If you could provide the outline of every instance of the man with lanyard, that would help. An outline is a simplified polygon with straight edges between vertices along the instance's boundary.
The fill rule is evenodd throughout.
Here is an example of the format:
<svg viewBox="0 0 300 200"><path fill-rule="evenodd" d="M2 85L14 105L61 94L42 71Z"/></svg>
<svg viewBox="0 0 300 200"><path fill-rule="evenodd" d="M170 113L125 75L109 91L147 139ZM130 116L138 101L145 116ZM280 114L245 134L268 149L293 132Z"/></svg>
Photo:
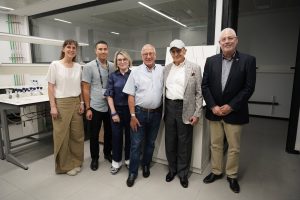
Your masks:
<svg viewBox="0 0 300 200"><path fill-rule="evenodd" d="M107 61L108 55L108 44L104 41L98 41L95 46L96 59L86 64L83 68L82 77L82 81L84 101L86 106L86 118L89 124L88 128L90 135L90 146L91 160L90 168L94 171L98 169L99 149L99 132L101 127L102 121L104 126L104 146L103 150L104 154L104 158L111 162L112 157L111 154L112 147L111 145L112 135L111 131L110 118L108 110L108 106L107 101L104 95L106 89L109 74L115 71L113 63Z"/></svg>
<svg viewBox="0 0 300 200"><path fill-rule="evenodd" d="M150 176L150 166L154 149L155 142L160 124L162 112L162 106L161 108L162 100L163 76L163 66L155 64L156 54L154 46L147 44L143 46L141 53L143 64L132 71L124 87L123 92L128 94L128 103L131 116L130 127L131 125L131 145L130 156L129 175L127 181L127 186L132 187L138 174L141 152L143 152L142 165L143 177L146 178ZM141 149L143 145L143 151Z"/></svg>

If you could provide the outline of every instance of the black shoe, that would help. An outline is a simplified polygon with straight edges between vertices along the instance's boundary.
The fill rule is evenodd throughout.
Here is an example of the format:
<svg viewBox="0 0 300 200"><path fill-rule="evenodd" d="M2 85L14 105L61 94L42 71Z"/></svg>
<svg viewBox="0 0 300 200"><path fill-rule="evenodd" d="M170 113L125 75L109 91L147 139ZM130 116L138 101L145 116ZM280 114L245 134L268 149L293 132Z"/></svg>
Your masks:
<svg viewBox="0 0 300 200"><path fill-rule="evenodd" d="M218 179L221 179L223 175L222 174L218 175L214 174L215 173L210 173L209 175L204 178L203 182L207 184L210 183L211 183Z"/></svg>
<svg viewBox="0 0 300 200"><path fill-rule="evenodd" d="M176 173L170 172L166 175L166 182L171 182L174 178L176 175Z"/></svg>
<svg viewBox="0 0 300 200"><path fill-rule="evenodd" d="M188 182L189 184L187 177L180 177L180 184L181 184L183 188L187 188L188 186Z"/></svg>
<svg viewBox="0 0 300 200"><path fill-rule="evenodd" d="M136 177L134 174L130 174L128 177L127 181L126 182L128 187L132 187L134 184Z"/></svg>
<svg viewBox="0 0 300 200"><path fill-rule="evenodd" d="M108 154L109 155L104 155L104 159L108 160L111 164L112 162L112 155Z"/></svg>
<svg viewBox="0 0 300 200"><path fill-rule="evenodd" d="M227 181L229 182L230 189L235 193L239 193L240 191L240 187L236 178L231 178L227 177Z"/></svg>
<svg viewBox="0 0 300 200"><path fill-rule="evenodd" d="M146 178L150 176L150 171L149 166L145 166L147 165L143 166L142 171L143 169L143 177Z"/></svg>
<svg viewBox="0 0 300 200"><path fill-rule="evenodd" d="M90 168L94 171L96 171L98 168L98 160L94 159L91 161Z"/></svg>

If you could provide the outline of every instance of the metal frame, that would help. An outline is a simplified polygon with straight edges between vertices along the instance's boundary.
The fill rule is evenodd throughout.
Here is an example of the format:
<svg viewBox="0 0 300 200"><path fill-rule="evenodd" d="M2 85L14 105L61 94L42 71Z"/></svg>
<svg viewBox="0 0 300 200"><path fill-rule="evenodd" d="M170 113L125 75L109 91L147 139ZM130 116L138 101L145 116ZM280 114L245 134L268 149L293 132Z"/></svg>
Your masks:
<svg viewBox="0 0 300 200"><path fill-rule="evenodd" d="M297 51L295 69L294 77L293 90L291 103L290 114L290 118L288 130L286 145L286 151L287 153L296 154L300 154L300 152L296 150L295 149L296 140L297 136L297 129L299 116L300 104L300 30L299 28L298 40Z"/></svg>
<svg viewBox="0 0 300 200"><path fill-rule="evenodd" d="M0 138L3 137L3 145L1 144L0 154L0 158L2 159L6 158L6 161L10 162L26 170L28 169L28 166L22 162L13 155L12 149L18 147L31 143L36 141L36 139L13 146L12 147L11 142L25 138L31 138L32 140L31 136L43 133L45 132L40 132L28 135L29 136L24 137L20 137L16 139L12 140L10 140L8 124L7 119L7 111L9 110L16 109L20 109L20 107L25 105L17 105L0 102L0 111L2 131L1 130ZM42 102L35 103L33 104L48 103L48 101L47 101L40 101ZM32 104L25 104L28 105L34 105Z"/></svg>
<svg viewBox="0 0 300 200"><path fill-rule="evenodd" d="M3 146L2 133L2 123L0 127L1 128L0 131L0 159L3 160L5 159L3 147L5 146Z"/></svg>

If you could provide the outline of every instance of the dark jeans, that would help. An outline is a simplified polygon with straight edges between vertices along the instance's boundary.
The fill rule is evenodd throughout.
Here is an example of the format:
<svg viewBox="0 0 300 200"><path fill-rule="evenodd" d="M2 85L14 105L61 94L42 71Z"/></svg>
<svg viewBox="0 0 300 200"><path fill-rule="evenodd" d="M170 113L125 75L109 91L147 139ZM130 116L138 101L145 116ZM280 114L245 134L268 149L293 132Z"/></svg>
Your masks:
<svg viewBox="0 0 300 200"><path fill-rule="evenodd" d="M111 154L112 146L112 135L111 130L110 117L109 112L101 112L97 111L92 108L91 109L91 110L93 114L92 119L89 123L88 130L89 128L90 138L90 149L91 157L94 161L99 159L99 130L100 132L102 122L103 122L104 128L104 150L103 148L104 155L109 155Z"/></svg>
<svg viewBox="0 0 300 200"><path fill-rule="evenodd" d="M183 101L178 101L166 100L165 118L165 142L166 154L169 166L169 170L174 173L177 173L179 177L187 177L189 171L191 159L193 140L193 126L189 124L184 124L182 119L182 115Z"/></svg>
<svg viewBox="0 0 300 200"><path fill-rule="evenodd" d="M132 128L131 131L131 141L130 158L130 162L129 173L137 176L138 172L138 169L140 161L141 149L142 145L144 145L142 163L143 166L149 166L152 160L152 157L155 145L155 141L157 136L160 124L162 112L161 111L157 112L149 112L143 111L139 108L141 107L136 106L135 109L137 119L138 119L141 126L137 128L137 132L133 132Z"/></svg>
<svg viewBox="0 0 300 200"><path fill-rule="evenodd" d="M120 162L122 159L123 138L123 133L125 133L125 160L129 160L130 150L130 114L128 106L115 106L116 112L118 113L120 120L120 122L116 123L111 120L112 132L112 157L115 162Z"/></svg>

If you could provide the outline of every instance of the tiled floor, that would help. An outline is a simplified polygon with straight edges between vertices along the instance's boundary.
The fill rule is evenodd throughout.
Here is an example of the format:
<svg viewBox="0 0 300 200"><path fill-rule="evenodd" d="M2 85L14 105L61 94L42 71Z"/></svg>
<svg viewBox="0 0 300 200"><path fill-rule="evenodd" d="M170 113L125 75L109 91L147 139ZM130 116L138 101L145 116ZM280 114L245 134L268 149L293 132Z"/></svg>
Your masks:
<svg viewBox="0 0 300 200"><path fill-rule="evenodd" d="M146 179L140 174L132 188L126 187L127 169L124 167L116 176L109 173L110 164L101 157L99 170L95 172L89 169L90 158L89 155L89 145L87 141L85 144L85 160L82 172L76 176L72 177L65 175L56 175L54 172L54 164L52 150L51 138L36 145L33 145L16 154L19 159L29 165L29 170L24 170L10 163L0 160L0 200L81 200L85 199L134 200L177 200L194 200L198 199L213 200L264 200L268 199L273 200L300 200L300 156L287 154L284 150L285 146L288 122L286 121L255 118L251 118L251 124L246 126L242 136L240 176L241 194L235 194L231 192L225 178L214 183L206 185L202 181L205 175L209 173L209 165L203 175L196 174L192 174L189 179L190 183L187 189L182 188L177 178L168 184L164 181L167 171L167 167L163 165L154 163L151 169L151 173L150 177Z"/></svg>

